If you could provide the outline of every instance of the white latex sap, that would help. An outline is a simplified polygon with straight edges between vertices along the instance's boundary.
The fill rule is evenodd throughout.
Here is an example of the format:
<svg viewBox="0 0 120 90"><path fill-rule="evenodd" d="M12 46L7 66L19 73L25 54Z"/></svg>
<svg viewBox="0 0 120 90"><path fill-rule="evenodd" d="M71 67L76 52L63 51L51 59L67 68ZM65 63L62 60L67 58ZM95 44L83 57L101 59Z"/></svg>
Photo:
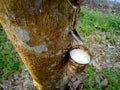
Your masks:
<svg viewBox="0 0 120 90"><path fill-rule="evenodd" d="M78 49L74 49L70 51L70 55L72 59L76 62L80 64L88 64L90 61L90 55L86 52L84 50Z"/></svg>

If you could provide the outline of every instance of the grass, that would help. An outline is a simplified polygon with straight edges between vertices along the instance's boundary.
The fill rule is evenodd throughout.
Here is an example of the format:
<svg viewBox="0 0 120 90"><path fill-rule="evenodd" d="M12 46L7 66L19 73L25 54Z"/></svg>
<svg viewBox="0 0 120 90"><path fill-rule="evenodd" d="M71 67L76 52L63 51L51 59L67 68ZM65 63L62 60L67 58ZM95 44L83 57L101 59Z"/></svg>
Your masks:
<svg viewBox="0 0 120 90"><path fill-rule="evenodd" d="M94 67L90 66L86 68L85 71L85 78L86 78L84 82L84 89L82 90L120 90L120 84L119 86L120 80L120 70L115 68L108 68L104 69L101 71L96 71L96 69Z"/></svg>
<svg viewBox="0 0 120 90"><path fill-rule="evenodd" d="M108 41L105 43L109 42L111 43L116 42L117 38L117 33L120 29L120 15L118 15L110 13L105 14L101 13L95 9L94 10L90 10L82 7L81 10L80 17L78 21L77 29L79 33L82 37L86 37L84 39L89 42L91 41L91 38L86 38L93 35L95 30L97 32L96 35L97 33L96 38L95 36L97 42L102 42L100 41L104 40L104 39ZM83 84L84 86L83 90L120 90L120 84L119 86L120 80L120 72L118 69L114 68L107 68L100 71L97 71L93 66L89 66L84 70L85 74L85 80ZM22 66L20 59L16 53L16 51L15 50L11 44L8 40L4 31L2 30L0 30L0 79L0 83L4 81L7 77L9 75L10 75L16 71L20 71L21 70L20 66ZM106 33L101 37L101 32L102 32ZM2 28L1 24L0 26L0 29Z"/></svg>
<svg viewBox="0 0 120 90"><path fill-rule="evenodd" d="M108 32L106 34L106 39L110 42L111 42L115 41L116 37L117 30L118 32L120 29L120 14L118 14L108 13L104 14L95 9L91 10L87 9L83 7L81 7L80 17L78 21L77 30L80 34L80 35L84 37L89 35L93 33L92 32L96 30L100 30L104 32ZM112 33L112 38L111 36Z"/></svg>
<svg viewBox="0 0 120 90"><path fill-rule="evenodd" d="M10 42L7 38L6 34L5 33L2 29L2 27L0 24L0 83L1 83L9 76L13 74L11 73L15 73L14 72L19 70L20 72L21 68L20 67L22 63L21 62L19 57L18 56L18 55Z"/></svg>
<svg viewBox="0 0 120 90"><path fill-rule="evenodd" d="M116 41L117 43L117 32L119 32L120 30L120 14L105 13L105 14L102 13L95 9L91 10L83 7L81 8L80 17L78 21L77 30L80 35L84 40L84 41L86 45L89 44L90 41L91 43L93 38L93 42L97 44L99 43L99 45L103 45L103 43L101 42L105 41L105 46L101 46L101 51L109 49L107 46L105 49L105 47L107 44L108 43L112 43L110 44L114 45ZM117 68L107 68L103 69L100 71L96 69L96 68L91 65L92 66L88 66L84 71L85 72L84 75L85 80L83 84L83 90L120 90L120 70ZM107 52L103 51L107 54L110 54L111 56L111 51L109 52ZM110 56L110 58L115 59L114 57ZM102 63L104 59L103 58L100 59L103 59L102 61ZM86 42L87 42L89 43L86 44ZM102 55L100 56L102 57Z"/></svg>

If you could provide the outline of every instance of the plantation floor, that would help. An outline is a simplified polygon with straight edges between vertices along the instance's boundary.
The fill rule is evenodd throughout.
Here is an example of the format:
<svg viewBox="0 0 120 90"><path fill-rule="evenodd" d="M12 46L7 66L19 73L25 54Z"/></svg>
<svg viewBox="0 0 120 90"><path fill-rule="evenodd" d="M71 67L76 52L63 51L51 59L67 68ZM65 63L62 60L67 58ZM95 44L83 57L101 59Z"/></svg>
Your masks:
<svg viewBox="0 0 120 90"><path fill-rule="evenodd" d="M94 31L92 34L86 37L84 37L86 40L85 45L89 47L90 50L92 55L92 59L91 64L98 69L101 70L105 68L109 68L108 67L112 68L117 67L115 68L120 68L120 33L119 31L116 35L116 40L112 42L108 42L110 41L106 40L106 36L108 32L98 31ZM110 34L112 38L112 33L110 33Z"/></svg>

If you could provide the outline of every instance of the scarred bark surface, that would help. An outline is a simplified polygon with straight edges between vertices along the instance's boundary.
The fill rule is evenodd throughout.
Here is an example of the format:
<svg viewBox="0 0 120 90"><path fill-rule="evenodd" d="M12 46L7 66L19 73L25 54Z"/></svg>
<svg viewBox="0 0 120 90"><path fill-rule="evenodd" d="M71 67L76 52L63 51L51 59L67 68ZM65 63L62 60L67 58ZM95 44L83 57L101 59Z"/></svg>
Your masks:
<svg viewBox="0 0 120 90"><path fill-rule="evenodd" d="M71 36L69 35L69 31L74 28L73 23L75 23L74 19L76 19L75 15L77 15L76 11L70 4L67 0L0 0L0 22L3 26L6 32L9 39L10 39L17 50L19 54L27 68L32 77L35 84L39 90L54 90L59 89L64 86L64 84L60 82L62 81L63 75L67 60L65 54L72 40Z"/></svg>

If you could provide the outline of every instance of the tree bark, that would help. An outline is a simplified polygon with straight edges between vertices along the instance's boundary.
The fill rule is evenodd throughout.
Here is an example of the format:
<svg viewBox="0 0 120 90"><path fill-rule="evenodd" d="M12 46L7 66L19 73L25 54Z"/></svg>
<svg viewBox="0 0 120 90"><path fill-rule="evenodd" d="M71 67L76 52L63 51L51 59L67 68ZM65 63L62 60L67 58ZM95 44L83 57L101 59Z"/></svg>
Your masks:
<svg viewBox="0 0 120 90"><path fill-rule="evenodd" d="M75 16L77 15L76 10L72 7L68 1L69 0L0 0L0 22L3 26L8 37L18 52L33 79L35 86L40 90L63 90L64 85L66 84L65 79L66 81L64 74L66 71L65 67L67 64L68 56L67 58L66 53L68 49L71 45L71 43L73 40L69 33L74 27L76 22L76 17Z"/></svg>

